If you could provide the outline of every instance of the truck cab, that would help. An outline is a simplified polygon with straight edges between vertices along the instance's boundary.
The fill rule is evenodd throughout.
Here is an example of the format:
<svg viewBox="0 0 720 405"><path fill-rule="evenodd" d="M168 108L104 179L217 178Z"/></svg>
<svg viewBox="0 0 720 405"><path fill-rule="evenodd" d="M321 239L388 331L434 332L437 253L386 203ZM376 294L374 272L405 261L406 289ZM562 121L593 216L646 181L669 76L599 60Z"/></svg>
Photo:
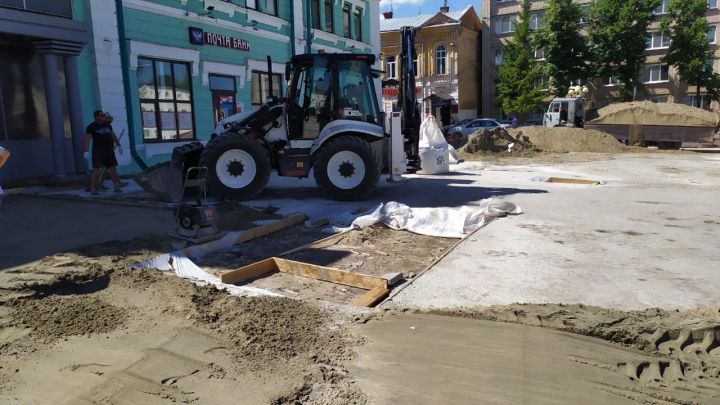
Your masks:
<svg viewBox="0 0 720 405"><path fill-rule="evenodd" d="M580 97L576 97L574 98L555 98L549 105L548 109L543 118L543 126L548 127L566 126L577 127L584 127L584 100Z"/></svg>

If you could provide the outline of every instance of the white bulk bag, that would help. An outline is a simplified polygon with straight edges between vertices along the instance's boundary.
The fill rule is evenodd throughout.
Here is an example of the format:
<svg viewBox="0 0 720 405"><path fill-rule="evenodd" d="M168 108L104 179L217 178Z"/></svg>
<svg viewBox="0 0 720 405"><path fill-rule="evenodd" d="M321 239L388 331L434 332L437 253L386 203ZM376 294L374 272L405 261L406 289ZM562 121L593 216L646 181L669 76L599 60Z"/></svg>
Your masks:
<svg viewBox="0 0 720 405"><path fill-rule="evenodd" d="M445 139L439 126L438 126L434 116L430 115L421 123L419 138L419 153L421 161L421 170L420 174L439 174L449 172L449 163L450 159L449 146Z"/></svg>

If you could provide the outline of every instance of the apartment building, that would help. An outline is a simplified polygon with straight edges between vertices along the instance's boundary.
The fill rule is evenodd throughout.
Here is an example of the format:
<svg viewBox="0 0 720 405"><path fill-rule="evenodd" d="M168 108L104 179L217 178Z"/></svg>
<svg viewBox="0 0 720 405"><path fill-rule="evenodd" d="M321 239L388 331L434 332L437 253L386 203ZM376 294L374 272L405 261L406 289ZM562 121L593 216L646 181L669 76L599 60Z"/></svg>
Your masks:
<svg viewBox="0 0 720 405"><path fill-rule="evenodd" d="M478 61L480 53L481 31L481 22L472 5L462 10L452 11L443 6L438 13L417 15L412 17L393 18L392 12L384 12L384 19L380 21L381 55L384 72L384 79L397 79L399 74L400 30L403 26L411 26L416 28L415 48L417 56L416 63L416 88L418 100L423 102L423 116L433 113L439 122L446 125L461 119L477 117L479 112L480 67ZM390 112L399 92L398 88L384 88L382 94L383 108L386 112Z"/></svg>
<svg viewBox="0 0 720 405"><path fill-rule="evenodd" d="M663 0L654 12L657 17L650 27L647 38L646 63L641 75L646 87L646 94L638 94L636 98L660 102L683 103L714 111L720 110L718 103L710 101L706 94L705 90L701 88L701 95L699 99L695 96L695 87L688 88L687 84L681 81L675 68L661 62L669 46L669 39L659 31L660 18L667 13L670 0ZM500 118L504 113L498 105L495 83L498 65L502 63L502 56L503 43L511 39L514 31L514 24L521 9L521 0L486 0L483 4L483 29L486 33L482 46L483 73L482 78L482 114ZM613 77L588 83L581 83L591 89L587 102L590 107L601 107L620 100L620 95L617 89L617 82ZM715 50L715 58L711 62L716 70L720 69L720 47L716 46L717 27L720 23L720 11L718 7L718 0L708 0L707 18L710 25L708 35ZM547 5L547 1L532 1L530 28L535 29L542 25L543 12ZM588 17L590 0L578 0L576 4L580 4ZM587 16L577 22L581 29L589 22ZM538 86L544 86L548 79L539 77L536 82ZM542 51L538 51L535 57L539 60L543 59ZM535 114L544 111L544 106L539 106Z"/></svg>

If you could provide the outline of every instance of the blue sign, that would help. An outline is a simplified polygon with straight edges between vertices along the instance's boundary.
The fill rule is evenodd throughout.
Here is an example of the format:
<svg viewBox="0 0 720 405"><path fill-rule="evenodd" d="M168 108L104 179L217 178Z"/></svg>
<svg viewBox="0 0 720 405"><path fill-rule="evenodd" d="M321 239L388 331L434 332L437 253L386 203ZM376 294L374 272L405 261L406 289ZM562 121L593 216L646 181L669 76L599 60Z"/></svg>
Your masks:
<svg viewBox="0 0 720 405"><path fill-rule="evenodd" d="M196 45L204 45L204 34L202 29L201 28L193 27L189 27L189 40L191 44Z"/></svg>

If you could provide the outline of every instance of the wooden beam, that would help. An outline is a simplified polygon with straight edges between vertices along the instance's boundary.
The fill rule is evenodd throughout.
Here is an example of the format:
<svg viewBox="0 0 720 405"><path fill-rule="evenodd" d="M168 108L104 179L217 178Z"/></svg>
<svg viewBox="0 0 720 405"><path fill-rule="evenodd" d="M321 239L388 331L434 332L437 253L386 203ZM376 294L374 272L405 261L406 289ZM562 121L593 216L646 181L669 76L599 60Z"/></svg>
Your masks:
<svg viewBox="0 0 720 405"><path fill-rule="evenodd" d="M591 185L595 185L599 184L599 181L593 180L589 180L569 178L553 177L551 177L546 180L546 182L555 183L579 184Z"/></svg>
<svg viewBox="0 0 720 405"><path fill-rule="evenodd" d="M304 214L297 214L292 216L270 223L246 230L239 236L235 242L237 244L261 237L292 226L303 223L308 217Z"/></svg>
<svg viewBox="0 0 720 405"><path fill-rule="evenodd" d="M317 248L321 245L325 243L334 239L339 239L343 235L352 230L345 230L347 231L340 232L319 240L311 242L299 247L291 249L280 254L276 257L283 257L293 253L313 247Z"/></svg>
<svg viewBox="0 0 720 405"><path fill-rule="evenodd" d="M221 282L228 284L237 284L252 279L256 278L264 274L272 272L277 270L277 267L274 258L269 258L222 274L220 276Z"/></svg>
<svg viewBox="0 0 720 405"><path fill-rule="evenodd" d="M389 295L390 291L388 288L377 287L370 290L365 294L359 297L353 301L353 305L367 307L373 307L385 299Z"/></svg>
<svg viewBox="0 0 720 405"><path fill-rule="evenodd" d="M383 288L387 289L387 280L383 278L340 270L332 268L278 258L274 258L279 271L300 276L311 278L364 289Z"/></svg>

